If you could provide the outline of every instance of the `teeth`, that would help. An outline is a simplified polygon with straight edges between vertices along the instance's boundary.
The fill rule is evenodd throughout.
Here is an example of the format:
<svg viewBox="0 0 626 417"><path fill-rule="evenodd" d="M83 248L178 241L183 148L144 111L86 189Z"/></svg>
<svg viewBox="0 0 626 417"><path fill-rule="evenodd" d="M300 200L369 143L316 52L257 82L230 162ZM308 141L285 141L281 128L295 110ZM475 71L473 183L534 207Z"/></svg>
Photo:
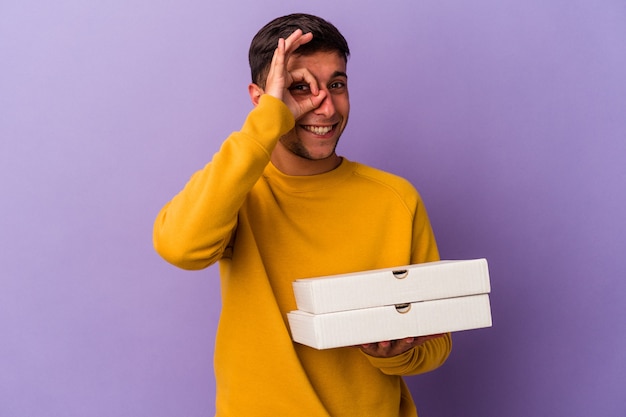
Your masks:
<svg viewBox="0 0 626 417"><path fill-rule="evenodd" d="M332 126L303 126L306 130L318 135L324 135L328 133L332 130Z"/></svg>

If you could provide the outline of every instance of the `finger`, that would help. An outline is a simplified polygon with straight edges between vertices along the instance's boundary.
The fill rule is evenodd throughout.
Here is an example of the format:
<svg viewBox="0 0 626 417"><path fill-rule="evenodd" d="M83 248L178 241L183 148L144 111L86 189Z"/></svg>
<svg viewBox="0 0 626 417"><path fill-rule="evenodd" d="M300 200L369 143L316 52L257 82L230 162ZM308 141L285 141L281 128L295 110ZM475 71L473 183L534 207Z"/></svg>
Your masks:
<svg viewBox="0 0 626 417"><path fill-rule="evenodd" d="M274 73L277 66L277 65L281 64L284 59L284 43L285 43L284 39L280 38L278 41L277 46L272 57L272 59L270 65L270 69L268 75L268 77Z"/></svg>
<svg viewBox="0 0 626 417"><path fill-rule="evenodd" d="M312 110L316 109L321 106L322 102L327 98L327 93L324 91L317 91L319 92L315 95L311 95L310 98L311 107L309 111Z"/></svg>
<svg viewBox="0 0 626 417"><path fill-rule="evenodd" d="M294 70L289 73L292 79L292 82L303 82L309 85L312 94L316 96L319 94L319 86L317 80L309 70L304 68Z"/></svg>
<svg viewBox="0 0 626 417"><path fill-rule="evenodd" d="M382 357L386 356L384 350L381 350L378 343L371 343L369 344L365 344L360 346L362 351L366 354L375 357Z"/></svg>
<svg viewBox="0 0 626 417"><path fill-rule="evenodd" d="M289 37L287 37L285 41L287 54L294 52L297 48L306 43L312 40L313 34L309 32L309 33L304 34L301 29L298 29L292 33Z"/></svg>
<svg viewBox="0 0 626 417"><path fill-rule="evenodd" d="M320 91L317 96L311 95L308 96L308 99L297 101L298 110L294 113L294 117L298 120L305 114L319 107L327 96L326 92ZM377 344L372 344L372 346L377 346Z"/></svg>
<svg viewBox="0 0 626 417"><path fill-rule="evenodd" d="M417 338L413 337L409 337L403 339L397 340L393 342L391 348L387 350L387 356L394 356L399 355L408 351L419 345L420 343Z"/></svg>
<svg viewBox="0 0 626 417"><path fill-rule="evenodd" d="M296 43L298 39L302 37L303 33L301 29L298 29L293 32L286 38L285 39L286 49L287 51L291 51L291 47Z"/></svg>
<svg viewBox="0 0 626 417"><path fill-rule="evenodd" d="M290 43L294 41L296 39L302 36L303 32L302 30L298 28L299 29L294 30L286 39L287 42Z"/></svg>
<svg viewBox="0 0 626 417"><path fill-rule="evenodd" d="M417 338L420 344L425 342L431 340L445 336L445 334L432 334L434 335L421 336Z"/></svg>
<svg viewBox="0 0 626 417"><path fill-rule="evenodd" d="M266 93L274 96L282 100L282 93L285 83L284 77L285 73L284 67L285 57L285 40L281 38L278 40L277 47L274 52L266 80L265 87Z"/></svg>
<svg viewBox="0 0 626 417"><path fill-rule="evenodd" d="M378 343L380 349L386 349L390 347L391 345L391 341L382 341Z"/></svg>

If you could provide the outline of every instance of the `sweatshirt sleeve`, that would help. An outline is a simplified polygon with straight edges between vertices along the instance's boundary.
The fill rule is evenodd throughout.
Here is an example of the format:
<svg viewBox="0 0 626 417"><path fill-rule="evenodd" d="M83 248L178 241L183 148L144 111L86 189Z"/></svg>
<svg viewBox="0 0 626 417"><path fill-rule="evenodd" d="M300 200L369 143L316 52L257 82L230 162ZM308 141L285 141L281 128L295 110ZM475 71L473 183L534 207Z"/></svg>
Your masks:
<svg viewBox="0 0 626 417"><path fill-rule="evenodd" d="M153 242L155 249L164 259L180 268L194 270L206 268L220 259L231 239L237 224L237 214L247 195L262 174L270 160L270 156L279 138L291 130L295 124L294 118L287 107L282 101L264 94L259 103L249 114L241 130L233 133L224 141L220 149L206 166L194 174L184 188L160 210L155 221L153 231Z"/></svg>
<svg viewBox="0 0 626 417"><path fill-rule="evenodd" d="M371 356L364 353L372 365L378 368L384 373L390 375L400 375L402 376L415 375L431 371L442 365L448 357L450 353L452 344L451 337L449 333L442 336L428 341L402 354L388 358L380 358Z"/></svg>

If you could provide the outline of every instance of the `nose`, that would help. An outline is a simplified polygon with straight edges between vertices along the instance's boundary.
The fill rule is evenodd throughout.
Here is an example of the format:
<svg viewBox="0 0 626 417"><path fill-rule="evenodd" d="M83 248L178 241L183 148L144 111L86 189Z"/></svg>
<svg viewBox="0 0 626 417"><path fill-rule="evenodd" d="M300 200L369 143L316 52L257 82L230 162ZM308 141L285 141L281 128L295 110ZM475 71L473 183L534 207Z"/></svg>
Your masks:
<svg viewBox="0 0 626 417"><path fill-rule="evenodd" d="M329 118L334 115L336 111L333 99L333 95L326 89L326 96L322 102L314 111L315 114Z"/></svg>

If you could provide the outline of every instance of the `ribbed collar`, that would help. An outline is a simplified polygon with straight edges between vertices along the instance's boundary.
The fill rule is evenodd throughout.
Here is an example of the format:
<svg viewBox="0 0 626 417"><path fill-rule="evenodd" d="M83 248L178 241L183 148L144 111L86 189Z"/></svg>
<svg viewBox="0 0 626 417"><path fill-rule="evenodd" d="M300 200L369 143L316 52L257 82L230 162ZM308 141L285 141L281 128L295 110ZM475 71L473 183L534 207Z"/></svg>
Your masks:
<svg viewBox="0 0 626 417"><path fill-rule="evenodd" d="M338 167L328 172L320 174L307 176L297 176L287 175L280 171L270 162L265 169L263 176L268 182L285 190L291 192L308 192L331 188L350 177L356 169L356 163L350 161L343 157L342 161Z"/></svg>

